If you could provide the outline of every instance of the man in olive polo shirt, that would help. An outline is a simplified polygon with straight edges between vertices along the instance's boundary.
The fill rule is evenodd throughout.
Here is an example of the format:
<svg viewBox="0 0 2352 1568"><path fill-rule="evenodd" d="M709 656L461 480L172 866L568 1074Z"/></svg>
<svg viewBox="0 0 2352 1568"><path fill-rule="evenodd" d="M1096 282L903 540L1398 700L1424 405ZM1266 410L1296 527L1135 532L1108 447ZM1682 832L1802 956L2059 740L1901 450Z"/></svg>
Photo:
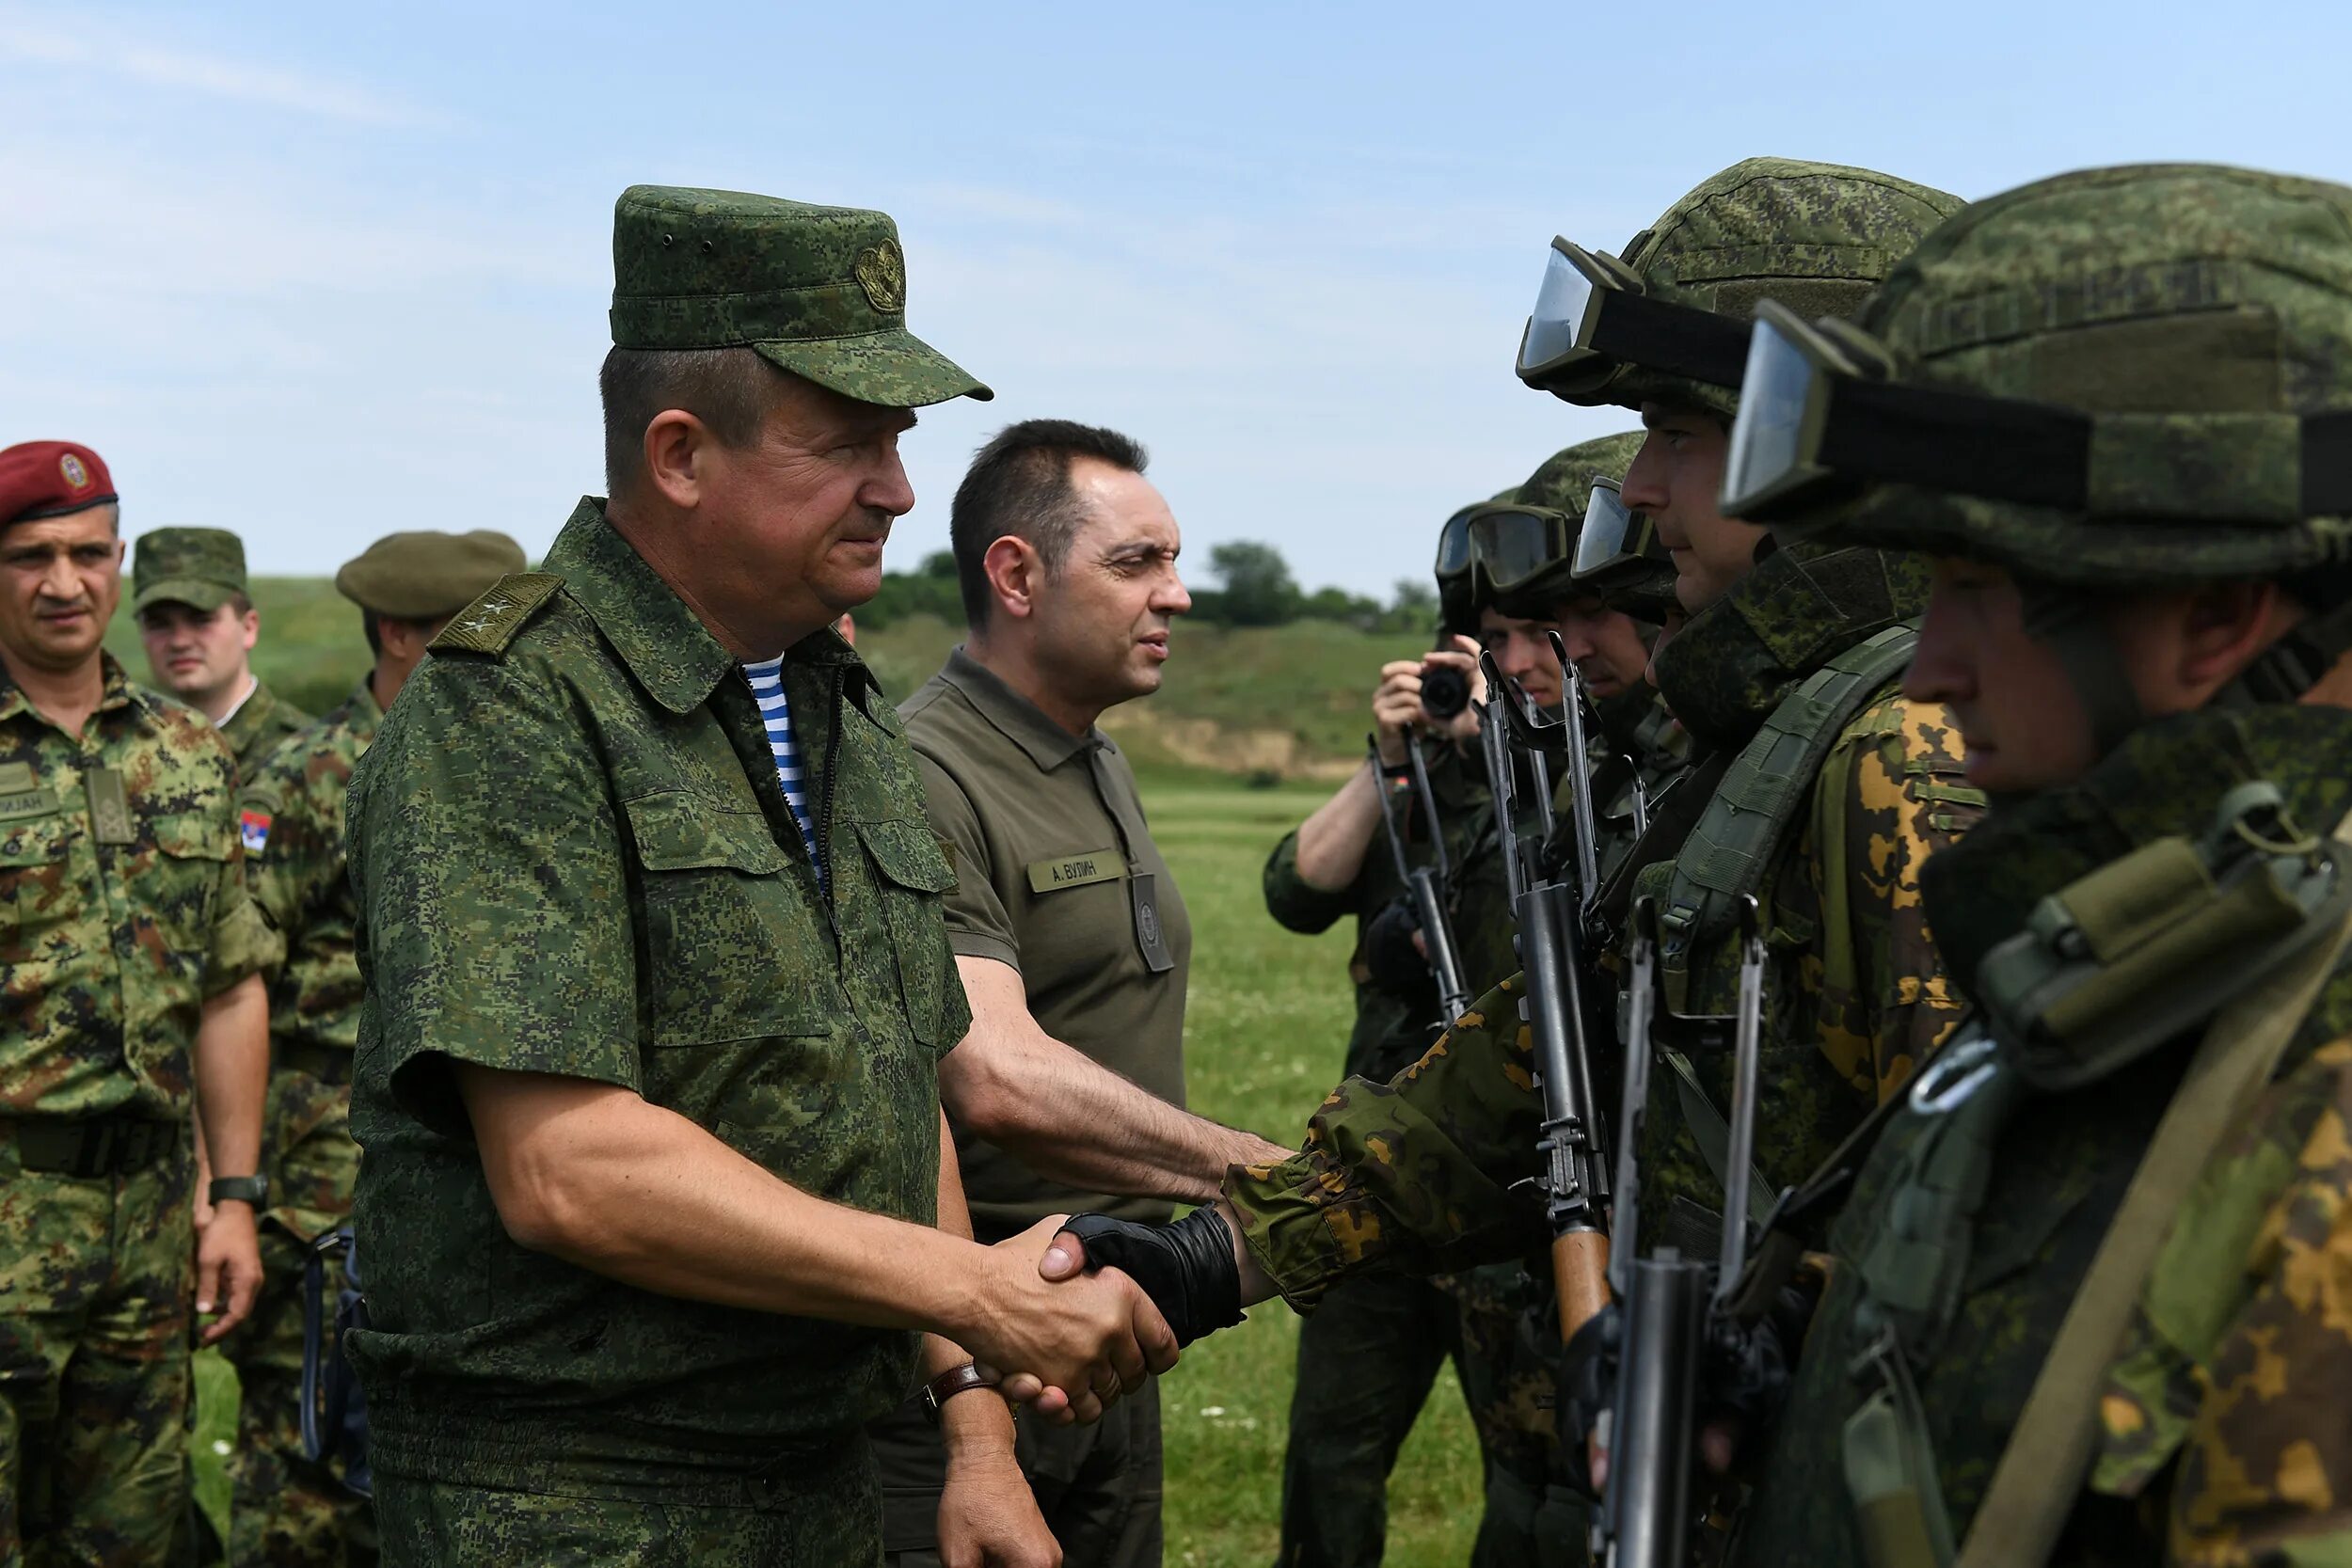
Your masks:
<svg viewBox="0 0 2352 1568"><path fill-rule="evenodd" d="M1184 1113L1182 1037L1191 929L1181 895L1151 836L1127 760L1094 724L1104 708L1158 689L1173 619L1191 605L1175 569L1181 533L1131 438L1060 420L1011 425L980 451L953 501L951 539L969 625L969 641L900 709L922 773L931 822L957 862L946 927L974 1018L969 1035L940 1062L940 1090L955 1136L977 1239L993 1243L1053 1214L1097 1209L1136 1220L1166 1221L1175 1199L1198 1204L1215 1196L1228 1164L1264 1159L1275 1145ZM1073 1568L1159 1562L1161 1474L1157 1395L1150 1385L1091 1429L1050 1429L1024 1422L1018 1452L1040 1507ZM938 1560L929 1527L938 1490L938 1445L905 1410L882 1428L886 1544L902 1568Z"/></svg>
<svg viewBox="0 0 2352 1568"><path fill-rule="evenodd" d="M311 722L310 716L273 693L250 670L250 654L258 639L261 618L248 594L245 551L238 534L216 529L169 528L151 531L138 539L134 559L134 613L156 687L205 714L228 741L242 775L248 776L278 742Z"/></svg>

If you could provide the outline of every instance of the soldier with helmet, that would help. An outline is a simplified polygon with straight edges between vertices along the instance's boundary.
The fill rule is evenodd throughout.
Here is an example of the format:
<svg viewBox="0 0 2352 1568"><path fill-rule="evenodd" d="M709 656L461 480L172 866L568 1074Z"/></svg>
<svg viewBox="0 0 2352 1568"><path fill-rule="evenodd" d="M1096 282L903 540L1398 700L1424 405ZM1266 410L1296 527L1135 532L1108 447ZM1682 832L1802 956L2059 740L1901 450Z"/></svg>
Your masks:
<svg viewBox="0 0 2352 1568"><path fill-rule="evenodd" d="M262 971L275 943L246 891L235 817L235 762L202 715L130 683L102 641L121 595L119 499L105 464L86 445L40 440L0 450L0 1559L162 1565L183 1517L193 1318L219 1311L200 1337L213 1342L246 1317L262 1279L254 1217L267 1198L258 1157L268 1053ZM196 1229L190 1110L200 1119L214 1169L206 1224Z"/></svg>
<svg viewBox="0 0 2352 1568"><path fill-rule="evenodd" d="M1748 398L1734 434L1725 500L1783 532L1922 551L1933 583L1907 690L1950 707L1993 814L1925 873L1926 907L1970 1018L1885 1120L1824 1241L1835 1264L1758 1482L1739 1560L1837 1564L2332 1561L2352 1548L2352 1450L2344 1416L2352 1366L2341 1286L2352 1267L2352 990L2344 938L2352 920L2352 685L2343 662L2352 633L2352 188L2228 167L2158 165L2070 173L1983 200L1928 238L1851 325L1777 311L1759 321Z"/></svg>
<svg viewBox="0 0 2352 1568"><path fill-rule="evenodd" d="M399 690L424 657L428 643L459 610L527 563L521 547L502 532L419 531L383 537L339 570L336 588L358 608L373 666L340 707L273 750L248 771L239 801L247 881L255 902L284 941L285 960L268 973L272 1064L262 1153L273 1191L261 1231L269 1281L250 1321L223 1343L242 1386L237 1438L228 1464L232 1484L230 1561L335 1568L373 1560L374 1537L365 1500L305 1454L301 1428L306 1254L312 1243L346 1226L360 1153L349 1132L349 1101L361 988L354 937L358 917L345 865L344 795L350 775Z"/></svg>

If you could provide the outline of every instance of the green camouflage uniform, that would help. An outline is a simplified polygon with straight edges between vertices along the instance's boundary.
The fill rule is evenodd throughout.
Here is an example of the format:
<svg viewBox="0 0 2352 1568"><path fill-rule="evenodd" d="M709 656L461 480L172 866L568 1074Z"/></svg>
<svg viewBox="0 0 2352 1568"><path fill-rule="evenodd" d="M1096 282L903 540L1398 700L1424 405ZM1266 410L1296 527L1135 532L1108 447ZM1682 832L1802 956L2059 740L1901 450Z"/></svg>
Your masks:
<svg viewBox="0 0 2352 1568"><path fill-rule="evenodd" d="M253 690L232 714L217 728L236 758L241 777L250 775L283 740L312 724L312 718L274 693L265 684L257 682Z"/></svg>
<svg viewBox="0 0 2352 1568"><path fill-rule="evenodd" d="M299 1401L304 1333L304 1269L309 1242L342 1226L349 1213L359 1152L348 1131L352 1052L357 1043L361 985L353 942L357 915L344 868L344 794L351 774L383 716L365 679L343 704L299 739L280 747L246 782L240 800L248 884L258 906L287 941L286 960L270 980L272 1068L262 1151L272 1207L261 1217L266 1287L253 1315L222 1347L238 1369L241 1395L238 1438L229 1466L232 1483L230 1561L332 1565L373 1557L365 1504L303 1454Z"/></svg>
<svg viewBox="0 0 2352 1568"><path fill-rule="evenodd" d="M1444 1359L1456 1351L1456 1301L1436 1283L1401 1276L1363 1282L1339 1293L1301 1327L1282 1481L1281 1542L1277 1560L1287 1568L1323 1568L1378 1563L1384 1552L1387 1479ZM1358 1005L1346 1053L1346 1073L1383 1075L1418 1057L1440 1024L1429 1008L1416 1005L1372 972L1361 940L1366 923L1406 892L1394 869L1385 829L1377 830L1351 885L1330 892L1309 884L1297 874L1295 831L1279 844L1263 869L1263 894L1269 914L1290 930L1313 935L1352 914L1359 937L1348 965ZM1476 766L1449 745L1432 748L1430 770L1451 860L1464 854L1486 794ZM1427 829L1408 792L1401 795L1412 864L1427 860Z"/></svg>
<svg viewBox="0 0 2352 1568"><path fill-rule="evenodd" d="M1940 390L2058 404L2094 418L2092 443L2138 440L2140 463L2090 471L2083 508L2064 511L1890 481L1791 510L1789 524L1993 562L2042 603L2201 582L2280 579L2316 614L2317 641L2283 641L2301 673L2268 689L2247 679L2199 711L2155 720L2125 711L2081 641L2051 643L2095 726L2124 736L2074 783L1998 805L1970 838L1930 867L1922 891L1952 971L1987 1003L2021 1004L1987 952L2046 923L2044 898L2164 839L2203 840L2226 794L2266 780L2301 832L2323 836L2352 810L2352 714L2293 699L2340 652L2345 606L2338 519L2309 517L2288 444L2262 444L2243 420L2343 408L2352 385L2352 188L2239 170L2154 166L2068 175L1989 199L1925 243L1861 319L1908 380L1925 371ZM1874 1396L1862 1348L1903 1367L1929 1452L1906 1496L1938 1495L1955 1543L1982 1523L1994 1473L2158 1123L2220 1011L2212 995L2133 998L2178 1023L2177 1034L2131 1051L2099 1040L2106 1015L2018 1044L1988 1006L1989 1069L1932 1098L1909 1100L1871 1148L1827 1242L1836 1262L1743 1531L1740 1561L1864 1564L1870 1524L1833 1437ZM2305 1564L2352 1556L2352 1449L2343 1414L2352 1358L2342 1281L2352 1276L2352 972L2341 953L2270 1077L2208 1153L2164 1231L2092 1409L2064 1413L2091 1433L2086 1474L2036 1467L2026 1486L2074 1499L2049 1560L2070 1563ZM1983 1185L1940 1197L1921 1187L1939 1147L1979 1146ZM2141 900L2127 911L2143 931L2166 911Z"/></svg>
<svg viewBox="0 0 2352 1568"><path fill-rule="evenodd" d="M369 1405L378 1528L388 1561L875 1563L881 1553L880 1485L861 1429L899 1403L918 1364L916 1335L658 1295L515 1243L497 1215L451 1067L457 1062L611 1084L692 1120L760 1167L821 1199L920 1224L934 1221L941 1160L936 1062L970 1024L941 914L954 874L924 815L924 790L897 715L847 643L825 629L787 649L780 668L813 818L813 853L787 799L749 677L590 498L580 502L538 572L509 578L443 629L355 771L349 800L350 858L364 985L351 1127L364 1152L353 1212L373 1326L348 1338ZM904 258L887 216L736 193L638 186L615 205L612 340L626 351L741 347L846 397L900 409L988 390L906 330Z"/></svg>
<svg viewBox="0 0 2352 1568"><path fill-rule="evenodd" d="M56 729L0 673L0 1562L47 1559L130 1565L163 1562L183 1513L192 1291L191 1055L202 1006L274 958L272 938L246 895L234 814L234 766L226 746L199 713L129 684L116 660L104 657L103 700L77 739ZM58 1169L53 1142L102 1119L146 1151L102 1175L74 1176Z"/></svg>

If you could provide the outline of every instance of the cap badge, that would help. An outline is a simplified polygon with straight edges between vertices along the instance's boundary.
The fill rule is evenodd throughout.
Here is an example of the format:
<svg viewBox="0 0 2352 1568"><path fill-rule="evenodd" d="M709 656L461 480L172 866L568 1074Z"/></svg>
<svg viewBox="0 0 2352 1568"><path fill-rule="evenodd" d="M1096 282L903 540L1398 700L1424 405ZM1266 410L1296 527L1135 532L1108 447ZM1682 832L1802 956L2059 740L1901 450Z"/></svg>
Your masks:
<svg viewBox="0 0 2352 1568"><path fill-rule="evenodd" d="M902 251L896 240L884 240L879 245L866 248L856 257L852 273L877 312L893 313L903 309L905 301L905 265Z"/></svg>
<svg viewBox="0 0 2352 1568"><path fill-rule="evenodd" d="M70 487L76 490L87 488L90 483L87 468L77 455L72 452L65 452L59 457L59 471Z"/></svg>

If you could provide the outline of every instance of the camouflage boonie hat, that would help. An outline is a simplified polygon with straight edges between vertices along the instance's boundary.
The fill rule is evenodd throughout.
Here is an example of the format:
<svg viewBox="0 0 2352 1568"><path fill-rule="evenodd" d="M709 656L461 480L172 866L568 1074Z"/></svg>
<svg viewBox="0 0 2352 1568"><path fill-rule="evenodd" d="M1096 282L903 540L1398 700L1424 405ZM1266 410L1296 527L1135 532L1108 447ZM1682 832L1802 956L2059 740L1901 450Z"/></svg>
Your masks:
<svg viewBox="0 0 2352 1568"><path fill-rule="evenodd" d="M749 346L779 367L856 401L892 407L920 407L964 395L988 401L993 392L906 329L906 266L894 222L880 212L812 205L739 192L641 185L626 190L616 202L613 239L615 286L610 316L613 345L630 349L695 349Z"/></svg>
<svg viewBox="0 0 2352 1568"><path fill-rule="evenodd" d="M192 528L169 528L152 531L137 538L134 558L134 614L141 613L157 603L183 603L208 614L247 590L246 558L240 536L228 531Z"/></svg>
<svg viewBox="0 0 2352 1568"><path fill-rule="evenodd" d="M364 610L403 620L431 622L455 614L507 576L527 570L524 549L510 537L497 531L473 531L463 533L414 530L382 537L338 571L334 581L340 594Z"/></svg>
<svg viewBox="0 0 2352 1568"><path fill-rule="evenodd" d="M1926 234L1965 204L1948 193L1860 167L1788 159L1753 158L1735 165L1701 182L1627 245L1621 257L1652 293L1743 322L1753 319L1758 300L1770 296L1806 317L1852 316L1867 295ZM1737 413L1739 390L1630 365L1603 388L1567 401L1637 407L1651 401L1697 405L1728 419Z"/></svg>
<svg viewBox="0 0 2352 1568"><path fill-rule="evenodd" d="M2352 409L2352 187L2219 166L2161 165L2075 171L1978 202L1921 245L1871 301L1859 325L1894 356L1899 381L2120 417L2091 427L2086 512L1967 496L1915 484L1875 483L1843 500L1828 498L1806 522L1867 543L1986 560L2048 583L2122 589L2286 575L2342 564L2352 552L2352 518L2296 515L2304 454L2292 434L2296 417Z"/></svg>

